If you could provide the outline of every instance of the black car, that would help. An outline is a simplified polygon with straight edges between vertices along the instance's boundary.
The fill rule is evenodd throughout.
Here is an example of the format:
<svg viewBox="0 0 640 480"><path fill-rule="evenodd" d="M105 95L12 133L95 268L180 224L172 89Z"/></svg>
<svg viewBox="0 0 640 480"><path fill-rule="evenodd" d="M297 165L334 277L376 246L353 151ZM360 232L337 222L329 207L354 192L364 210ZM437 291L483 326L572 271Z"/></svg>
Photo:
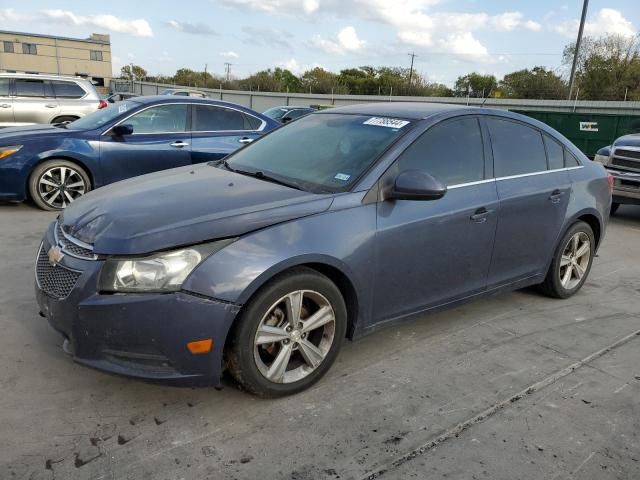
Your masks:
<svg viewBox="0 0 640 480"><path fill-rule="evenodd" d="M278 106L267 110L262 114L264 115L283 124L284 124L307 115L315 111L316 109L310 107L290 106Z"/></svg>

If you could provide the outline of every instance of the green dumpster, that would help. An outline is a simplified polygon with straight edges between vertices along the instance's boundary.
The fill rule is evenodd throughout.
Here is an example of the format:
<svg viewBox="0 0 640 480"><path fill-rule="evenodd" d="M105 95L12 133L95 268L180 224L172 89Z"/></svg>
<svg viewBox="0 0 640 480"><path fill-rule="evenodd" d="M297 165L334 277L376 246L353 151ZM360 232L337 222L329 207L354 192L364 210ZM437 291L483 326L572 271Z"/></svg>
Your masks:
<svg viewBox="0 0 640 480"><path fill-rule="evenodd" d="M640 116L607 114L554 112L548 111L533 111L513 110L513 111L536 119L550 126L560 132L577 146L588 158L593 158L597 150L612 143L618 137L631 133L640 133Z"/></svg>

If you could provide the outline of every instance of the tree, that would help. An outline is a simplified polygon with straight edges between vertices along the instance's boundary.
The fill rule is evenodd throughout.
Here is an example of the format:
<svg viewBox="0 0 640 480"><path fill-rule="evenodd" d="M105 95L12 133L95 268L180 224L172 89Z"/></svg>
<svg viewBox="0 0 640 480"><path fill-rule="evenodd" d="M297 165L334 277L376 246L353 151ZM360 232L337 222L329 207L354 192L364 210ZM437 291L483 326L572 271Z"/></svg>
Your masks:
<svg viewBox="0 0 640 480"><path fill-rule="evenodd" d="M625 96L629 100L640 100L640 36L607 35L606 37L597 38L589 37L584 38L578 58L576 73L576 85L579 89L579 98L593 100L623 100ZM575 50L575 42L565 46L563 61L566 66L571 64Z"/></svg>
<svg viewBox="0 0 640 480"><path fill-rule="evenodd" d="M567 94L567 86L560 76L552 71L538 65L531 70L525 69L510 73L505 75L499 86L502 96L509 98L530 99L564 99Z"/></svg>
<svg viewBox="0 0 640 480"><path fill-rule="evenodd" d="M339 83L339 76L320 67L316 67L307 71L301 76L301 81L304 92L308 92L329 94L333 92L334 94L342 93L348 93L348 90L344 86Z"/></svg>
<svg viewBox="0 0 640 480"><path fill-rule="evenodd" d="M147 71L139 65L126 65L121 68L121 77L130 80L135 80L139 81L144 80L147 76Z"/></svg>
<svg viewBox="0 0 640 480"><path fill-rule="evenodd" d="M489 97L494 93L497 88L497 80L495 76L491 75L485 75L474 72L457 78L454 88L454 95L460 97L465 97L468 95L475 98Z"/></svg>

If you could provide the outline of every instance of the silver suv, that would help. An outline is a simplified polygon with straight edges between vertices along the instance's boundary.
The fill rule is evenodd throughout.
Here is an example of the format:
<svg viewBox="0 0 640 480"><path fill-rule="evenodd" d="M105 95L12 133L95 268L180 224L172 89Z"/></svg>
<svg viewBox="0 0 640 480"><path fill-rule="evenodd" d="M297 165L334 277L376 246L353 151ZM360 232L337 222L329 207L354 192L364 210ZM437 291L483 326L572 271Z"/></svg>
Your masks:
<svg viewBox="0 0 640 480"><path fill-rule="evenodd" d="M68 77L53 75L2 73L0 77L0 127L18 126L31 124L58 123L75 120L108 105L106 101L101 99L94 86L89 80L78 77Z"/></svg>

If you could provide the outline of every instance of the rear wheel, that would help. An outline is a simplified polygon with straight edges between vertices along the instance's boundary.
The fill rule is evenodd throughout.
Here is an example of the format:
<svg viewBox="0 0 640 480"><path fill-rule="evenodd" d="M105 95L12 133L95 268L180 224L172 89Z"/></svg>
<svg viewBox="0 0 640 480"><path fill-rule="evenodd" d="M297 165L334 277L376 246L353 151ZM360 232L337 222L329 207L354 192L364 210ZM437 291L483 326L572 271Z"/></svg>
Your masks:
<svg viewBox="0 0 640 480"><path fill-rule="evenodd" d="M258 292L246 306L232 335L232 342L226 353L229 370L238 383L251 393L264 397L278 397L302 391L315 383L327 372L337 355L346 332L347 316L345 303L338 288L326 277L308 268L298 268L276 278Z"/></svg>
<svg viewBox="0 0 640 480"><path fill-rule="evenodd" d="M54 160L46 161L36 167L29 178L29 189L31 197L38 207L45 210L61 210L91 189L90 178L83 168L72 162L65 160Z"/></svg>
<svg viewBox="0 0 640 480"><path fill-rule="evenodd" d="M610 215L614 215L617 211L620 206L620 203L613 202L611 205L610 210Z"/></svg>
<svg viewBox="0 0 640 480"><path fill-rule="evenodd" d="M542 291L550 296L558 298L568 298L577 292L585 282L590 271L595 253L595 239L592 229L587 223L580 221L574 224L563 237L558 246L546 277L541 286Z"/></svg>

